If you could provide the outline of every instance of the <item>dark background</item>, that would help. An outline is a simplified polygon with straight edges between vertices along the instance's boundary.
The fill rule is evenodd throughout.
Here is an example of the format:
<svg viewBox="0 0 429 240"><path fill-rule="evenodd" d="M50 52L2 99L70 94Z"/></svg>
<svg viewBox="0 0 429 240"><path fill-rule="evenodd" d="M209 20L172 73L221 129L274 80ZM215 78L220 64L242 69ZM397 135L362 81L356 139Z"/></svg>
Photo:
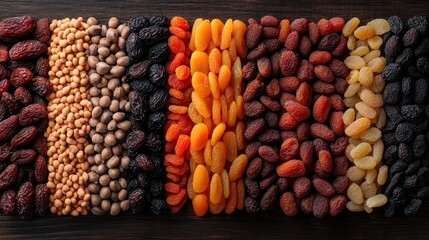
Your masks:
<svg viewBox="0 0 429 240"><path fill-rule="evenodd" d="M195 238L214 239L237 238L268 239L274 238L291 239L342 239L346 238L361 239L427 239L429 232L429 205L426 201L423 213L411 218L400 218L384 219L380 210L372 214L343 212L338 218L316 219L309 216L287 217L277 212L252 215L237 212L231 216L223 214L201 218L195 217L189 203L183 212L177 215L165 214L161 216L149 215L134 216L127 214L115 217L107 216L60 217L52 216L34 219L30 221L22 221L17 217L0 216L0 239L27 239L31 237L42 239L65 238L121 239L136 238L179 238L186 239ZM0 18L24 15L30 15L37 18L46 17L50 19L81 16L85 18L92 16L105 23L108 18L114 16L124 21L135 15L151 15L161 12L169 17L180 15L191 21L199 17L210 19L217 18L224 20L231 18L245 21L250 17L258 19L268 14L281 18L293 19L303 17L316 21L321 18L342 17L347 20L355 16L360 18L363 24L374 18L386 18L392 15L398 15L405 18L415 15L429 15L429 2L425 0L414 1L346 0L292 1L233 0L227 1L212 0L200 1L142 1L132 0L116 1L108 0L104 1L76 0L57 1L43 0L36 1L26 0L0 1Z"/></svg>

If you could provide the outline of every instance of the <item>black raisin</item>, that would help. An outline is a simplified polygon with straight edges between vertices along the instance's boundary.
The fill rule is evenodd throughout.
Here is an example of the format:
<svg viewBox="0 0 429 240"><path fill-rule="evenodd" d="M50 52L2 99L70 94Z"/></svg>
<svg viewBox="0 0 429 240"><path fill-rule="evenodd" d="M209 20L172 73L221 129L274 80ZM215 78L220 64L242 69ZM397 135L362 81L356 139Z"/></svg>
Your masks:
<svg viewBox="0 0 429 240"><path fill-rule="evenodd" d="M395 135L396 139L400 142L406 142L404 143L410 142L412 141L414 136L412 128L410 124L408 123L400 123L396 129L395 131Z"/></svg>
<svg viewBox="0 0 429 240"><path fill-rule="evenodd" d="M384 50L386 58L390 60L391 59L396 59L397 56L401 53L402 49L402 45L401 40L399 37L399 36L394 35L390 37L385 44Z"/></svg>
<svg viewBox="0 0 429 240"><path fill-rule="evenodd" d="M423 38L421 42L415 47L414 52L415 57L420 57L429 53L429 39L427 38Z"/></svg>
<svg viewBox="0 0 429 240"><path fill-rule="evenodd" d="M155 214L160 214L164 212L165 212L166 208L166 202L164 200L158 199L152 199L150 202L150 210Z"/></svg>
<svg viewBox="0 0 429 240"><path fill-rule="evenodd" d="M395 204L396 205L393 198L390 198L384 209L384 216L387 217L393 217L396 213L396 208Z"/></svg>
<svg viewBox="0 0 429 240"><path fill-rule="evenodd" d="M410 189L416 186L417 182L417 177L416 175L412 175L410 176L406 176L404 180L403 187L406 189Z"/></svg>
<svg viewBox="0 0 429 240"><path fill-rule="evenodd" d="M414 57L414 51L410 48L405 48L396 59L396 63L401 65L402 66L407 66L411 65L412 62Z"/></svg>
<svg viewBox="0 0 429 240"><path fill-rule="evenodd" d="M135 91L132 91L129 95L129 103L130 101L131 112L133 116L136 120L145 120L146 118L147 110L147 106L145 97L139 92Z"/></svg>
<svg viewBox="0 0 429 240"><path fill-rule="evenodd" d="M126 43L126 50L127 54L130 58L133 61L137 61L143 57L145 53L144 50L142 42L138 34L136 33L131 33L128 37Z"/></svg>
<svg viewBox="0 0 429 240"><path fill-rule="evenodd" d="M420 38L420 33L415 28L411 28L403 35L402 40L404 46L407 47L416 45L419 42Z"/></svg>
<svg viewBox="0 0 429 240"><path fill-rule="evenodd" d="M149 70L150 65L151 67L151 63L149 60L145 60L140 62L139 62L132 65L128 68L126 73L129 79L139 79L145 77Z"/></svg>
<svg viewBox="0 0 429 240"><path fill-rule="evenodd" d="M146 134L144 132L140 131L134 131L130 133L129 133L126 140L126 143L129 149L133 150L137 150L141 147L142 147L145 142L146 138Z"/></svg>
<svg viewBox="0 0 429 240"><path fill-rule="evenodd" d="M413 157L411 149L407 144L401 143L400 142L398 149L398 156L402 161L407 162L411 161Z"/></svg>
<svg viewBox="0 0 429 240"><path fill-rule="evenodd" d="M340 40L339 34L337 33L332 33L328 35L323 37L320 41L318 45L318 49L324 51L333 51L338 44Z"/></svg>
<svg viewBox="0 0 429 240"><path fill-rule="evenodd" d="M384 151L384 163L389 166L393 165L398 159L398 146L396 145L389 145Z"/></svg>
<svg viewBox="0 0 429 240"><path fill-rule="evenodd" d="M132 214L137 214L143 212L145 205L145 190L140 188L138 188L129 194L128 198L130 203L130 207Z"/></svg>
<svg viewBox="0 0 429 240"><path fill-rule="evenodd" d="M398 205L404 205L406 202L406 194L403 188L401 187L397 187L393 190L392 197L394 202Z"/></svg>
<svg viewBox="0 0 429 240"><path fill-rule="evenodd" d="M136 32L137 32L143 28L149 25L149 23L148 19L143 16L141 16L131 17L128 23L128 25L131 31Z"/></svg>
<svg viewBox="0 0 429 240"><path fill-rule="evenodd" d="M150 67L149 72L149 78L152 83L156 86L158 87L162 87L166 84L167 76L164 66L163 66L159 64L154 64Z"/></svg>
<svg viewBox="0 0 429 240"><path fill-rule="evenodd" d="M166 121L166 117L164 113L160 112L156 112L150 115L149 115L147 124L149 132L150 131L156 131L162 129Z"/></svg>
<svg viewBox="0 0 429 240"><path fill-rule="evenodd" d="M137 177L138 185L139 186L144 189L147 189L149 185L149 175L148 177L147 173L139 173Z"/></svg>
<svg viewBox="0 0 429 240"><path fill-rule="evenodd" d="M412 97L414 86L414 82L412 78L410 77L404 77L402 80L402 98L401 105L408 104L412 103L413 99L413 95Z"/></svg>
<svg viewBox="0 0 429 240"><path fill-rule="evenodd" d="M429 74L429 58L425 57L419 57L421 58L417 59L417 69L424 74Z"/></svg>
<svg viewBox="0 0 429 240"><path fill-rule="evenodd" d="M427 148L426 140L425 136L423 134L419 134L414 140L412 145L412 149L414 156L418 159L420 159L424 157L425 156L426 146Z"/></svg>
<svg viewBox="0 0 429 240"><path fill-rule="evenodd" d="M424 110L421 106L417 105L404 105L402 106L401 107L401 114L404 118L405 119L409 121L413 121L419 118L423 115L424 111Z"/></svg>
<svg viewBox="0 0 429 240"><path fill-rule="evenodd" d="M391 32L397 35L399 35L403 32L405 25L404 27L404 22L402 20L399 16L392 16L388 18L388 20L390 27Z"/></svg>
<svg viewBox="0 0 429 240"><path fill-rule="evenodd" d="M155 112L159 111L163 109L169 96L167 90L163 89L159 89L149 97L148 105L149 109L151 112Z"/></svg>
<svg viewBox="0 0 429 240"><path fill-rule="evenodd" d="M406 171L404 172L408 175L410 175L416 173L419 169L421 165L421 162L418 160L413 161L411 164L409 164Z"/></svg>
<svg viewBox="0 0 429 240"><path fill-rule="evenodd" d="M395 174L391 177L390 181L385 190L385 194L388 196L390 196L393 190L402 180L404 176L404 172L400 172Z"/></svg>
<svg viewBox="0 0 429 240"><path fill-rule="evenodd" d="M416 63L411 64L413 65L408 66L407 71L408 76L415 78L424 78L425 76L418 68L416 64Z"/></svg>
<svg viewBox="0 0 429 240"><path fill-rule="evenodd" d="M150 45L154 43L166 40L169 36L169 32L168 28L156 26L150 26L152 27L148 27L142 28L139 32L139 36L142 41L142 43L146 45Z"/></svg>
<svg viewBox="0 0 429 240"><path fill-rule="evenodd" d="M151 179L149 183L150 188L149 189L150 195L153 197L159 197L163 195L163 184L161 180L157 179Z"/></svg>
<svg viewBox="0 0 429 240"><path fill-rule="evenodd" d="M394 82L386 85L384 90L383 93L384 100L386 104L398 104L400 99L401 99L401 86L400 82Z"/></svg>
<svg viewBox="0 0 429 240"><path fill-rule="evenodd" d="M416 198L423 199L427 199L427 198L429 195L429 186L427 186L422 188L418 191L418 192L416 196L418 197Z"/></svg>
<svg viewBox="0 0 429 240"><path fill-rule="evenodd" d="M389 63L384 69L382 73L382 77L387 81L385 82L395 82L400 80L402 76L402 70L401 65L394 63Z"/></svg>
<svg viewBox="0 0 429 240"><path fill-rule="evenodd" d="M407 22L408 27L411 28L416 28L419 32L423 34L427 34L428 29L428 25L427 18L424 16L414 16L410 18L409 18Z"/></svg>
<svg viewBox="0 0 429 240"><path fill-rule="evenodd" d="M150 79L138 79L131 82L131 86L134 90L138 91L144 95L144 96L148 96L155 91L156 91L157 88L148 80Z"/></svg>
<svg viewBox="0 0 429 240"><path fill-rule="evenodd" d="M391 132L393 133L386 133L382 135L383 142L387 145L390 145L399 144L398 140L396 138L395 133Z"/></svg>
<svg viewBox="0 0 429 240"><path fill-rule="evenodd" d="M158 26L162 26L164 27L169 25L169 19L164 15L160 13L158 14L153 16L149 21L150 24L153 25Z"/></svg>
<svg viewBox="0 0 429 240"><path fill-rule="evenodd" d="M157 153L161 152L162 151L164 142L163 144L162 138L159 134L153 133L149 133L146 138L145 144L144 145L146 149L152 152Z"/></svg>
<svg viewBox="0 0 429 240"><path fill-rule="evenodd" d="M418 104L421 104L425 103L427 96L428 91L428 87L427 80L425 79L419 79L415 81L415 82L414 101Z"/></svg>
<svg viewBox="0 0 429 240"><path fill-rule="evenodd" d="M147 56L149 60L153 63L159 63L164 62L167 60L170 53L170 51L167 42L163 42L156 44L149 49Z"/></svg>
<svg viewBox="0 0 429 240"><path fill-rule="evenodd" d="M412 216L416 214L420 209L422 204L422 200L418 199L412 199L409 204L405 207L404 212L406 216Z"/></svg>

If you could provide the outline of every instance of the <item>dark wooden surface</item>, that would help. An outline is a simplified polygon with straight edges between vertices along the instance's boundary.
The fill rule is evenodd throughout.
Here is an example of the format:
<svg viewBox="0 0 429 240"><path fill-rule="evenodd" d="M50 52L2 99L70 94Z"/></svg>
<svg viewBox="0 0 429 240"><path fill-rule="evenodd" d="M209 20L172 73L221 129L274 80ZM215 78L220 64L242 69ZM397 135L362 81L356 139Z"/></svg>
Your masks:
<svg viewBox="0 0 429 240"><path fill-rule="evenodd" d="M210 216L199 218L194 216L190 205L179 215L166 214L161 216L147 215L134 216L127 214L116 217L105 216L101 217L91 216L75 218L50 216L29 221L22 221L15 217L0 216L0 239L26 239L30 238L47 239L75 238L108 239L150 238L215 239L236 238L269 239L275 238L290 239L342 239L346 238L361 239L426 239L429 234L429 205L426 201L424 211L416 217L385 219L380 212L369 214L356 214L345 212L337 218L317 219L307 216L290 218L278 213L267 213L256 215L237 213L231 216L226 215ZM134 0L112 1L69 0L61 1L41 0L37 1L25 0L2 0L0 4L0 18L29 14L36 17L48 17L49 19L81 16L86 18L92 15L103 22L113 15L124 21L135 15L151 15L161 12L169 16L180 15L190 20L200 17L211 19L218 18L224 20L230 18L245 20L251 17L259 19L263 15L270 14L278 17L291 19L302 17L317 21L318 19L339 16L349 19L354 16L361 18L362 22L375 18L399 15L404 18L417 14L429 16L429 2L425 0L414 1L344 0L294 1L231 0L227 1L212 0L200 1L193 0L161 1L140 1Z"/></svg>

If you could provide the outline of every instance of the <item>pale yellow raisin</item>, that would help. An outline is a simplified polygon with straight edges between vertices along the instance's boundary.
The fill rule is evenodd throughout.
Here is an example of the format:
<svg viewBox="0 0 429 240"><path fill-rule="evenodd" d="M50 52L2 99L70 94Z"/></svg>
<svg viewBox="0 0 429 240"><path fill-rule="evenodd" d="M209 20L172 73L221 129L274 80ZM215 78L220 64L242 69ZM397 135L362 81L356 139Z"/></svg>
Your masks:
<svg viewBox="0 0 429 240"><path fill-rule="evenodd" d="M372 69L369 67L362 67L359 71L359 78L358 76L359 81L362 85L363 86L368 88L371 87L372 83L373 83L374 77Z"/></svg>
<svg viewBox="0 0 429 240"><path fill-rule="evenodd" d="M380 19L375 19L367 23L367 25L372 27L374 30L374 34L377 35L381 35L389 31L390 31L390 26L387 20L379 18Z"/></svg>
<svg viewBox="0 0 429 240"><path fill-rule="evenodd" d="M346 126L350 125L355 119L355 110L353 108L349 108L344 112L343 117L343 121Z"/></svg>
<svg viewBox="0 0 429 240"><path fill-rule="evenodd" d="M382 94L376 94L371 91L372 90L366 89L362 89L359 95L359 96L363 102L374 108L382 107L384 104L384 102Z"/></svg>
<svg viewBox="0 0 429 240"><path fill-rule="evenodd" d="M356 49L356 39L353 35L349 35L351 36L348 36L347 47L350 51L352 51Z"/></svg>
<svg viewBox="0 0 429 240"><path fill-rule="evenodd" d="M347 89L345 93L344 92L344 97L346 98L350 98L356 94L356 92L357 94L361 86L361 84L357 82L356 83L350 84Z"/></svg>
<svg viewBox="0 0 429 240"><path fill-rule="evenodd" d="M376 110L366 104L367 103L361 102L357 102L355 106L356 110L363 116L367 118L372 119L376 118L377 114Z"/></svg>
<svg viewBox="0 0 429 240"><path fill-rule="evenodd" d="M360 187L356 183L352 183L349 187L347 191L347 197L354 203L359 205L364 203L364 199L362 191Z"/></svg>
<svg viewBox="0 0 429 240"><path fill-rule="evenodd" d="M388 167L385 165L384 165L380 167L379 170L377 178L377 183L381 186L385 184L388 176Z"/></svg>
<svg viewBox="0 0 429 240"><path fill-rule="evenodd" d="M359 69L365 66L365 62L362 57L354 55L350 56L348 56L344 61L344 62L349 69Z"/></svg>
<svg viewBox="0 0 429 240"><path fill-rule="evenodd" d="M349 211L354 212L360 212L364 211L364 208L362 204L356 204L351 201L350 201L348 202L347 202L346 206Z"/></svg>
<svg viewBox="0 0 429 240"><path fill-rule="evenodd" d="M376 73L380 73L382 72L384 68L386 63L382 58L378 57L371 60L367 63L367 65L372 71L372 72Z"/></svg>
<svg viewBox="0 0 429 240"><path fill-rule="evenodd" d="M386 204L388 200L386 196L383 194L378 194L368 199L367 200L367 206L372 208L379 207L380 207Z"/></svg>
<svg viewBox="0 0 429 240"><path fill-rule="evenodd" d="M368 155L372 150L372 148L370 144L365 142L362 142L353 149L351 150L350 154L355 160L358 159L362 158Z"/></svg>
<svg viewBox="0 0 429 240"><path fill-rule="evenodd" d="M355 182L359 181L365 177L366 171L355 166L352 166L347 170L346 175L349 179L350 181Z"/></svg>
<svg viewBox="0 0 429 240"><path fill-rule="evenodd" d="M358 82L359 80L359 70L351 70L349 75L346 78L346 80L348 84L352 84Z"/></svg>
<svg viewBox="0 0 429 240"><path fill-rule="evenodd" d="M373 59L377 57L380 57L381 55L381 54L380 50L373 50L371 51L367 54L364 56L363 55L363 59L366 63Z"/></svg>
<svg viewBox="0 0 429 240"><path fill-rule="evenodd" d="M365 176L365 181L368 183L374 183L374 182L377 177L378 173L376 169L370 169L372 170L367 170Z"/></svg>
<svg viewBox="0 0 429 240"><path fill-rule="evenodd" d="M354 32L354 36L358 39L361 40L365 40L370 38L374 36L375 34L375 29L371 26L365 25L367 26L361 26L357 28Z"/></svg>
<svg viewBox="0 0 429 240"><path fill-rule="evenodd" d="M350 55L354 55L362 57L363 56L369 53L370 51L368 47L366 46L361 46L357 48L351 52L350 51Z"/></svg>
<svg viewBox="0 0 429 240"><path fill-rule="evenodd" d="M358 159L354 159L354 164L359 168L366 170L373 169L377 164L373 156L368 156Z"/></svg>
<svg viewBox="0 0 429 240"><path fill-rule="evenodd" d="M342 30L343 35L347 37L353 33L360 23L360 19L356 17L354 17L348 21L344 26Z"/></svg>
<svg viewBox="0 0 429 240"><path fill-rule="evenodd" d="M362 191L364 198L367 199L377 194L377 186L373 183L369 183L366 181L365 181L361 183L360 187Z"/></svg>
<svg viewBox="0 0 429 240"><path fill-rule="evenodd" d="M381 130L375 127L372 127L368 129L360 135L360 140L368 142L373 143L380 139L382 135L381 132Z"/></svg>
<svg viewBox="0 0 429 240"><path fill-rule="evenodd" d="M366 202L368 201L366 199L363 204L364 210L366 213L372 213L373 212L373 208L368 207Z"/></svg>
<svg viewBox="0 0 429 240"><path fill-rule="evenodd" d="M371 38L370 38L367 40L368 44L369 45L371 49L376 50L378 50L382 44L383 43L383 39L379 36L375 36Z"/></svg>
<svg viewBox="0 0 429 240"><path fill-rule="evenodd" d="M382 77L381 74L378 74L374 76L374 79L371 88L372 91L377 94L378 93L382 93L384 89L385 85L385 81Z"/></svg>

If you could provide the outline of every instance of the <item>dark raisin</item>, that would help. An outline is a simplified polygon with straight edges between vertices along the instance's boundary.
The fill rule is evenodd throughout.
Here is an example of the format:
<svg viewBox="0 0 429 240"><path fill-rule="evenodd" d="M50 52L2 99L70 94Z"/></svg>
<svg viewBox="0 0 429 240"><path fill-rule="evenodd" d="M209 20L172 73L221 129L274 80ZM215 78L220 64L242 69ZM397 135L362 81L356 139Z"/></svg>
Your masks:
<svg viewBox="0 0 429 240"><path fill-rule="evenodd" d="M166 84L167 76L164 66L163 66L159 64L154 64L150 67L149 72L149 79L154 85L158 87L162 87Z"/></svg>
<svg viewBox="0 0 429 240"><path fill-rule="evenodd" d="M170 51L167 42L163 42L156 44L149 49L147 56L149 60L153 63L161 63L166 61L167 60L170 53Z"/></svg>
<svg viewBox="0 0 429 240"><path fill-rule="evenodd" d="M165 201L160 199L151 199L150 204L150 210L155 214L160 214L166 211L166 206L167 206Z"/></svg>
<svg viewBox="0 0 429 240"><path fill-rule="evenodd" d="M137 79L133 81L132 80L131 85L132 89L138 91L144 95L144 96L148 96L155 91L156 91L157 88L148 80L150 79Z"/></svg>
<svg viewBox="0 0 429 240"><path fill-rule="evenodd" d="M149 22L151 25L162 26L164 27L169 25L169 19L164 15L160 13L155 15L149 20Z"/></svg>
<svg viewBox="0 0 429 240"><path fill-rule="evenodd" d="M391 32L397 35L401 34L403 31L405 26L402 20L399 16L392 16L388 18L388 20L390 27Z"/></svg>
<svg viewBox="0 0 429 240"><path fill-rule="evenodd" d="M148 105L151 112L154 112L159 111L163 109L166 103L169 96L167 90L163 89L159 89L149 97Z"/></svg>
<svg viewBox="0 0 429 240"><path fill-rule="evenodd" d="M137 33L131 33L128 37L126 43L126 50L127 54L130 58L133 61L137 61L143 57L145 53L142 41Z"/></svg>
<svg viewBox="0 0 429 240"><path fill-rule="evenodd" d="M129 95L130 106L131 108L131 112L133 116L136 120L142 120L146 119L147 111L147 105L145 97L140 93L136 91L132 91Z"/></svg>
<svg viewBox="0 0 429 240"><path fill-rule="evenodd" d="M164 126L164 124L166 121L166 117L164 113L160 112L156 112L150 115L149 115L147 124L149 132L150 131L156 131L160 129Z"/></svg>
<svg viewBox="0 0 429 240"><path fill-rule="evenodd" d="M154 153L160 153L163 148L163 143L164 145L162 138L159 134L153 133L149 133L146 138L145 144L145 148L150 151Z"/></svg>
<svg viewBox="0 0 429 240"><path fill-rule="evenodd" d="M169 32L168 28L156 26L150 26L152 27L148 27L142 28L139 32L139 34L140 38L144 44L149 45L153 44L154 43L166 40L169 36Z"/></svg>
<svg viewBox="0 0 429 240"><path fill-rule="evenodd" d="M135 16L137 17L133 17L128 21L128 25L131 31L136 32L137 32L143 28L149 25L149 23L148 19L143 16Z"/></svg>

